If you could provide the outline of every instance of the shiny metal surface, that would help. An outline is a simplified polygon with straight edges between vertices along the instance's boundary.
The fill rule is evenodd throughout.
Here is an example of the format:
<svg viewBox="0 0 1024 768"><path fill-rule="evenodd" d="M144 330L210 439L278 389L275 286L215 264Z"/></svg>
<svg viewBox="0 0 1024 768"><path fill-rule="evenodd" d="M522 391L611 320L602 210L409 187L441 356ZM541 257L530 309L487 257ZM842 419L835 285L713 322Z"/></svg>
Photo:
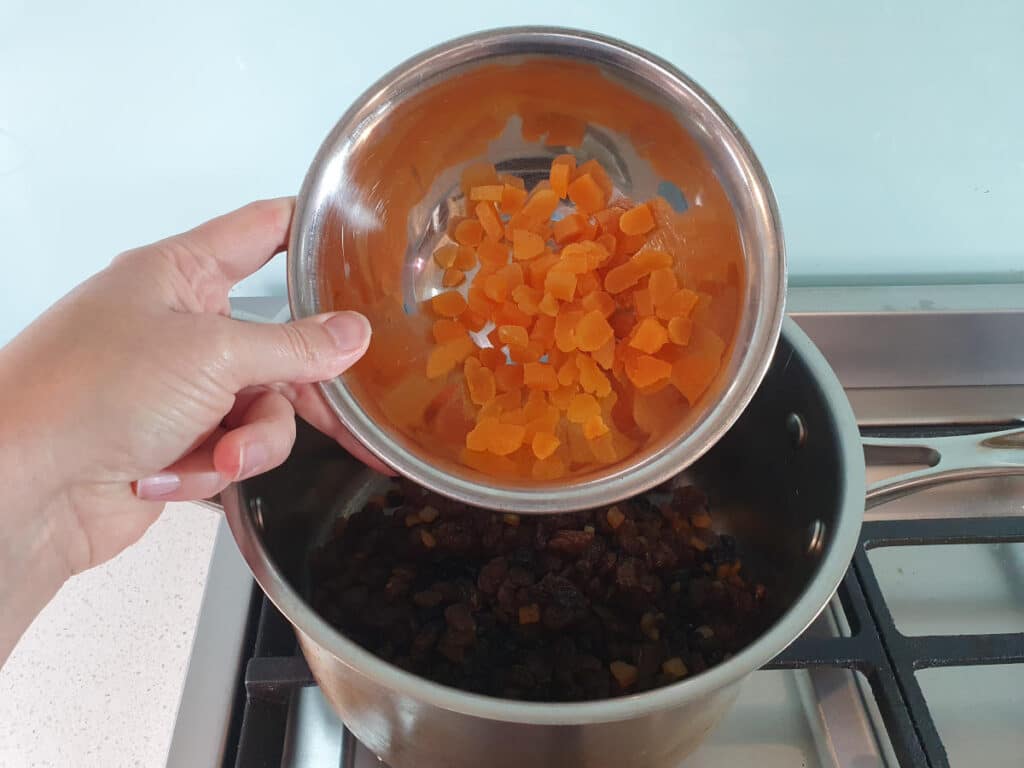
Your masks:
<svg viewBox="0 0 1024 768"><path fill-rule="evenodd" d="M507 701L455 691L401 672L347 640L313 612L305 600L306 557L336 515L361 502L379 480L325 440L306 434L286 466L229 490L224 497L226 514L242 553L265 592L296 627L303 652L325 696L361 742L393 766L517 766L548 763L595 766L676 766L724 715L738 693L740 682L797 637L826 605L848 565L859 530L864 498L864 464L856 424L833 374L801 330L787 322L778 353L754 401L722 441L691 470L694 481L711 491L718 526L736 536L742 557L767 583L774 623L759 640L723 664L676 685L631 697L574 704L539 704ZM799 413L807 428L807 440L797 448L784 426L791 413ZM262 523L258 526L253 513L258 501Z"/></svg>
<svg viewBox="0 0 1024 768"><path fill-rule="evenodd" d="M247 593L252 579L244 567L216 569L216 563L228 556L239 557L217 545L191 663L184 689L168 765L213 765L228 714L209 690L232 691L239 660L236 638L241 639L244 627L242 617L218 609L213 599L226 585L236 596L236 605ZM1005 423L1019 416L1024 393L1023 387L946 386L953 371L939 372L926 388L905 388L901 383L914 376L914 360L904 355L873 388L847 390L859 423L867 425ZM780 681L808 673L758 672L745 688L736 709L693 758L697 765L744 764L754 759L767 766L811 765L800 723L789 716L786 704L792 684ZM867 511L866 516L875 519L1020 515L1024 490L1022 477L965 481L934 488ZM841 312L848 331L813 340L823 345L834 362L844 362L843 336L856 336L859 312L874 312L886 305L910 311L922 301L942 301L933 285L851 289L856 301L851 303L849 290L793 288L789 303L797 312L825 313L830 309ZM992 298L991 286L958 287L949 297L959 302L953 309L971 311L985 305L1004 307L1013 297ZM806 701L815 709L822 705L825 733L843 734L850 727L841 709L828 706L810 695ZM282 316L283 299L274 300L235 298L232 303L268 318ZM301 505L313 504L304 482L312 482L316 475L307 468L289 485ZM916 468L911 465L868 467L867 478L871 484ZM908 342L897 316L888 330L889 342L896 346ZM944 345L939 337L918 339L930 354L941 355ZM975 384L986 377L997 359L982 361L982 368L969 372ZM962 705L947 715L951 726L975 730L970 721L957 718ZM973 670L967 670L955 680L958 690L972 690ZM988 728L982 740L994 745L1008 734ZM346 468L325 444L320 454L330 456L332 471ZM926 553L908 552L899 566L909 568ZM366 750L360 750L360 768L377 763ZM828 688L849 701L847 687ZM336 746L339 734L329 730L324 736ZM324 702L318 691L308 693L322 709ZM834 739L816 734L815 738L827 744ZM988 582L979 582L976 588L988 591ZM987 754L981 746L974 756Z"/></svg>
<svg viewBox="0 0 1024 768"><path fill-rule="evenodd" d="M923 465L923 467L873 484L867 489L866 506L872 508L921 490L949 482L1024 475L1024 429L1012 429L980 434L950 436L934 438L863 438L865 457L867 464Z"/></svg>
<svg viewBox="0 0 1024 768"><path fill-rule="evenodd" d="M421 93L485 63L508 64L539 57L588 62L645 99L667 109L690 134L706 158L734 211L743 247L746 275L734 351L707 403L683 416L667 415L679 423L621 464L573 478L543 484L495 480L454 462L440 463L428 450L381 421L381 410L358 396L350 374L322 385L328 401L351 432L367 447L402 474L431 489L472 504L535 513L596 506L639 493L671 477L700 457L722 436L751 399L769 364L782 322L786 274L781 228L770 185L750 146L722 109L697 85L665 61L620 42L576 31L550 28L514 28L479 33L443 44L402 64L369 89L339 121L318 152L299 194L288 253L289 300L295 317L305 317L330 308L328 264L345 259L339 251L342 234L378 230L389 213L388 203L351 181L351 169L374 150L377 137L399 129L388 120L396 107ZM402 288L406 316L423 300L424 273L433 262L425 256L443 229L451 185L438 179L410 216ZM598 157L626 191L643 198L656 192L659 178L646 166L626 136L592 127L579 154ZM544 166L560 149L526 143L511 129L489 146L487 159L503 169L524 172ZM358 269L358 261L344 267Z"/></svg>

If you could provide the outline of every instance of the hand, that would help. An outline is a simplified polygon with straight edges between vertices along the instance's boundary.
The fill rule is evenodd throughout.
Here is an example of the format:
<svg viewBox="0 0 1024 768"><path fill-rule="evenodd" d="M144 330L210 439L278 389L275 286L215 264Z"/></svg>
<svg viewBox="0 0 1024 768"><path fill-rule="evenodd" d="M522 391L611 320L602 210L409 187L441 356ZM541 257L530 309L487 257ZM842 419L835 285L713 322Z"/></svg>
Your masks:
<svg viewBox="0 0 1024 768"><path fill-rule="evenodd" d="M228 291L284 247L293 207L291 198L254 203L178 236L124 254L53 307L0 352L0 477L21 488L0 534L0 574L28 550L67 576L105 561L138 539L169 501L208 498L232 482L269 470L285 460L294 442L296 412L374 468L388 471L343 429L313 383L339 375L361 357L370 342L370 326L360 314L342 312L280 325L246 323L229 319ZM0 637L0 661L6 656Z"/></svg>

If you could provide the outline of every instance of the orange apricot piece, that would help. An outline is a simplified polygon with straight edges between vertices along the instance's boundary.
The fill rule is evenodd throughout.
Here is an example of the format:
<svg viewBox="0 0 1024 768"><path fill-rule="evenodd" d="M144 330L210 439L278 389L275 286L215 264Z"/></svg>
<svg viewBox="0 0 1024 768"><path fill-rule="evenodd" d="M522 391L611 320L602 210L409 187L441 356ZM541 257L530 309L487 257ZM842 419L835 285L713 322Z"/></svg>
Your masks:
<svg viewBox="0 0 1024 768"><path fill-rule="evenodd" d="M530 196L520 213L525 216L536 221L547 221L557 208L559 203L559 197L551 188L538 189Z"/></svg>
<svg viewBox="0 0 1024 768"><path fill-rule="evenodd" d="M494 370L496 384L499 391L506 392L516 392L523 386L524 380L524 371L523 366L505 363L498 367Z"/></svg>
<svg viewBox="0 0 1024 768"><path fill-rule="evenodd" d="M651 231L655 226L655 221L649 205L642 203L622 213L619 220L619 227L622 232L627 235L642 235Z"/></svg>
<svg viewBox="0 0 1024 768"><path fill-rule="evenodd" d="M601 417L601 409L599 403L593 395L584 393L580 393L574 395L570 401L566 416L571 423L582 424L594 416Z"/></svg>
<svg viewBox="0 0 1024 768"><path fill-rule="evenodd" d="M465 273L461 270L454 268L449 268L444 273L442 277L442 286L448 288L456 287L465 281Z"/></svg>
<svg viewBox="0 0 1024 768"><path fill-rule="evenodd" d="M567 163L560 163L556 161L551 167L549 178L552 190L560 199L566 197L568 188L574 169L575 162L572 167Z"/></svg>
<svg viewBox="0 0 1024 768"><path fill-rule="evenodd" d="M458 246L454 244L448 244L439 247L433 254L434 260L439 267L443 269L451 268L454 264L458 250Z"/></svg>
<svg viewBox="0 0 1024 768"><path fill-rule="evenodd" d="M649 278L648 287L655 307L660 307L666 304L678 289L678 284L675 272L670 268L663 268L652 271Z"/></svg>
<svg viewBox="0 0 1024 768"><path fill-rule="evenodd" d="M614 362L615 344L615 337L609 339L602 347L592 352L592 357L600 366L606 370L610 370L613 366Z"/></svg>
<svg viewBox="0 0 1024 768"><path fill-rule="evenodd" d="M669 378L673 371L673 365L648 354L639 354L639 355L627 357L625 368L627 377L638 388L647 387Z"/></svg>
<svg viewBox="0 0 1024 768"><path fill-rule="evenodd" d="M554 336L556 347L562 352L571 352L577 348L576 327L584 316L583 312L576 310L560 311L555 318Z"/></svg>
<svg viewBox="0 0 1024 768"><path fill-rule="evenodd" d="M554 343L555 318L547 315L539 315L534 322L530 334L531 340L536 341L541 345L543 349L548 350Z"/></svg>
<svg viewBox="0 0 1024 768"><path fill-rule="evenodd" d="M464 272L472 270L477 264L476 252L473 247L464 245L458 248L455 259L452 266Z"/></svg>
<svg viewBox="0 0 1024 768"><path fill-rule="evenodd" d="M544 286L544 290L555 298L565 302L572 301L575 294L577 281L577 275L568 270L557 267L553 267L548 272L545 278Z"/></svg>
<svg viewBox="0 0 1024 768"><path fill-rule="evenodd" d="M517 325L503 325L497 327L499 342L513 346L526 347L529 342L529 338L526 329Z"/></svg>
<svg viewBox="0 0 1024 768"><path fill-rule="evenodd" d="M553 238L557 244L562 244L576 238L586 231L587 225L586 217L578 213L574 213L566 216L553 224L552 229Z"/></svg>
<svg viewBox="0 0 1024 768"><path fill-rule="evenodd" d="M657 314L659 318L666 320L676 317L689 317L697 303L700 295L691 290L683 288L676 291L662 304L657 309Z"/></svg>
<svg viewBox="0 0 1024 768"><path fill-rule="evenodd" d="M480 243L483 238L484 231L480 222L475 219L464 219L458 223L455 229L455 239L460 245L475 246Z"/></svg>
<svg viewBox="0 0 1024 768"><path fill-rule="evenodd" d="M504 226L492 202L484 201L478 204L474 209L478 221L487 237L493 241L498 242L504 237Z"/></svg>
<svg viewBox="0 0 1024 768"><path fill-rule="evenodd" d="M519 309L528 315L537 315L540 311L538 306L543 296L543 292L525 284L513 288L512 295L512 300L518 305Z"/></svg>
<svg viewBox="0 0 1024 768"><path fill-rule="evenodd" d="M600 369L593 359L585 355L577 355L575 360L579 371L579 383L583 390L593 394L600 398L607 397L611 391L611 384L608 378Z"/></svg>
<svg viewBox="0 0 1024 768"><path fill-rule="evenodd" d="M592 352L602 347L610 340L614 338L614 332L601 310L595 309L584 315L576 326L575 335L578 349L587 352Z"/></svg>
<svg viewBox="0 0 1024 768"><path fill-rule="evenodd" d="M484 201L499 202L501 201L504 185L500 184L490 184L473 187L470 191L470 201Z"/></svg>
<svg viewBox="0 0 1024 768"><path fill-rule="evenodd" d="M506 245L486 239L478 246L477 253L478 257L482 266L494 269L499 269L508 263L508 249Z"/></svg>
<svg viewBox="0 0 1024 768"><path fill-rule="evenodd" d="M587 419L583 426L583 435L589 440L594 440L599 437L608 433L609 429L600 415L596 415ZM614 460L614 454L611 459Z"/></svg>
<svg viewBox="0 0 1024 768"><path fill-rule="evenodd" d="M572 181L568 186L568 196L580 211L588 214L597 212L607 205L607 196L605 192L589 173L585 173Z"/></svg>
<svg viewBox="0 0 1024 768"><path fill-rule="evenodd" d="M596 159L591 159L578 166L574 174L574 179L585 174L589 174L598 185L604 194L606 198L610 198L614 190L612 181L605 170Z"/></svg>
<svg viewBox="0 0 1024 768"><path fill-rule="evenodd" d="M495 302L501 303L505 301L509 294L509 287L507 282L504 277L498 274L494 274L485 278L484 285L484 292L487 298Z"/></svg>
<svg viewBox="0 0 1024 768"><path fill-rule="evenodd" d="M688 344L690 340L693 327L693 322L689 318L679 317L674 317L669 319L667 328L669 339L672 343L680 346L684 346Z"/></svg>
<svg viewBox="0 0 1024 768"><path fill-rule="evenodd" d="M536 362L526 363L523 367L523 380L526 387L533 389L538 389L549 392L557 390L559 385L556 373L553 366L543 363Z"/></svg>
<svg viewBox="0 0 1024 768"><path fill-rule="evenodd" d="M527 199L527 193L525 189L506 184L503 187L500 203L500 212L510 215L516 214L521 210Z"/></svg>
<svg viewBox="0 0 1024 768"><path fill-rule="evenodd" d="M552 455L561 443L553 433L540 431L536 433L533 437L531 445L532 452L537 459L546 459Z"/></svg>
<svg viewBox="0 0 1024 768"><path fill-rule="evenodd" d="M524 261L536 258L544 252L545 248L545 244L543 238L539 235L526 229L515 229L513 232L513 257L518 261Z"/></svg>
<svg viewBox="0 0 1024 768"><path fill-rule="evenodd" d="M628 346L653 356L658 351L668 342L668 334L664 326L656 319L652 317L646 317L636 326Z"/></svg>
<svg viewBox="0 0 1024 768"><path fill-rule="evenodd" d="M496 348L491 347L480 349L478 353L479 360L484 366L489 368L493 371L506 363L506 356L502 351Z"/></svg>
<svg viewBox="0 0 1024 768"><path fill-rule="evenodd" d="M443 343L435 347L428 357L426 374L428 379L435 379L446 375L453 370L455 366L463 362L476 348L472 340L467 335Z"/></svg>
<svg viewBox="0 0 1024 768"><path fill-rule="evenodd" d="M496 384L494 374L490 369L479 364L473 368L468 363L475 358L467 358L464 374L472 403L483 406L496 396Z"/></svg>
<svg viewBox="0 0 1024 768"><path fill-rule="evenodd" d="M545 315L553 318L557 316L559 312L558 300L549 292L545 292L544 296L538 306L541 313Z"/></svg>
<svg viewBox="0 0 1024 768"><path fill-rule="evenodd" d="M448 318L442 318L435 321L432 327L432 334L435 342L439 344L466 336L468 331L459 321Z"/></svg>
<svg viewBox="0 0 1024 768"><path fill-rule="evenodd" d="M638 289L633 292L633 299L636 310L638 316L643 317L649 317L654 314L654 305L651 293L649 289Z"/></svg>
<svg viewBox="0 0 1024 768"><path fill-rule="evenodd" d="M431 306L435 313L443 317L451 318L455 318L462 314L467 308L467 304L465 299L461 294L456 291L449 291L437 295L431 299Z"/></svg>
<svg viewBox="0 0 1024 768"><path fill-rule="evenodd" d="M600 290L596 290L585 293L581 301L581 305L586 311L599 310L605 318L611 317L616 309L616 304L614 300L607 292Z"/></svg>

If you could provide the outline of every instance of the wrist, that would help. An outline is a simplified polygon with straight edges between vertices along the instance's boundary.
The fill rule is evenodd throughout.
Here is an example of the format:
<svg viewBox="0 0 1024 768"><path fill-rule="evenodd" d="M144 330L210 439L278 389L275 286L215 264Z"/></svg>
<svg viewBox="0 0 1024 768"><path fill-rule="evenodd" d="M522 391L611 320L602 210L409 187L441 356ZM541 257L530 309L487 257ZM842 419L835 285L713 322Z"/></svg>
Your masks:
<svg viewBox="0 0 1024 768"><path fill-rule="evenodd" d="M0 624L0 665L5 660L21 635L36 615L53 596L70 574L66 553L68 531L62 521L61 499L64 495L57 479L49 467L47 443L48 439L30 412L20 406L16 382L3 374L3 359L0 355L0 392L6 393L0 411L0 492L4 496L0 509L0 614L4 619Z"/></svg>

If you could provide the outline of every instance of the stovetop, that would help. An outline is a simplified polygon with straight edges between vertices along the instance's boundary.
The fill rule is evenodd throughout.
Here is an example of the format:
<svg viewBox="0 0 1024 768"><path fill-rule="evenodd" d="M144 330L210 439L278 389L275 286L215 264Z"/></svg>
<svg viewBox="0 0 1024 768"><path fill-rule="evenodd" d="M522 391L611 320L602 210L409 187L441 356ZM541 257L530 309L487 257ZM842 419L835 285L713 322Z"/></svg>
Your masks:
<svg viewBox="0 0 1024 768"><path fill-rule="evenodd" d="M751 675L731 713L681 768L757 764L763 768L799 766L869 766L1022 765L1024 734L1020 728L1024 704L1024 478L969 481L927 491L869 511L854 560L834 600L806 633L763 670ZM790 292L790 310L836 369L865 433L897 436L959 433L1018 423L1024 408L1024 311L993 301L993 293L980 286L956 291L910 287L837 291L816 289ZM311 679L288 624L255 586L223 524L218 536L168 765L281 766L296 767L381 765L342 726ZM280 299L238 302L235 313L251 319L280 319L288 314ZM869 482L907 468L868 467Z"/></svg>

